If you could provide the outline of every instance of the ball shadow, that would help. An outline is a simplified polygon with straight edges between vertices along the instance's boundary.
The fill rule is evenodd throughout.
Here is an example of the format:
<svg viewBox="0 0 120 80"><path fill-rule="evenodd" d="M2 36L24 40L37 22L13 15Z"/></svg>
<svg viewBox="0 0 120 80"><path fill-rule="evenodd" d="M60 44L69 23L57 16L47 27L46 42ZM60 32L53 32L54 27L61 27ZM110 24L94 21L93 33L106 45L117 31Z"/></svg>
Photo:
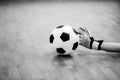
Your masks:
<svg viewBox="0 0 120 80"><path fill-rule="evenodd" d="M53 61L57 63L58 65L62 67L66 66L65 60L66 61L73 59L73 56L69 55L56 55L53 59Z"/></svg>
<svg viewBox="0 0 120 80"><path fill-rule="evenodd" d="M64 61L68 60L73 59L73 56L69 55L56 55L54 58L54 60L58 61L62 61L60 60Z"/></svg>

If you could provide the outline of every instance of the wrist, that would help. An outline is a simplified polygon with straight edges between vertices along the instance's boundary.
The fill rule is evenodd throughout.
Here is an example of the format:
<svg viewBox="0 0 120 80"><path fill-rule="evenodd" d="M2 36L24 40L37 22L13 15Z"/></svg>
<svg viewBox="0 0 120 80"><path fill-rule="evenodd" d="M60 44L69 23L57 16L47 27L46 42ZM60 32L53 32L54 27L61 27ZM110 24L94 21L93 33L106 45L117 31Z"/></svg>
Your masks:
<svg viewBox="0 0 120 80"><path fill-rule="evenodd" d="M101 50L101 46L103 42L103 40L94 40L94 38L92 37L90 37L91 40L90 45L90 49L92 49Z"/></svg>
<svg viewBox="0 0 120 80"><path fill-rule="evenodd" d="M92 50L93 49L97 50L98 48L99 43L95 41L94 41L92 46Z"/></svg>

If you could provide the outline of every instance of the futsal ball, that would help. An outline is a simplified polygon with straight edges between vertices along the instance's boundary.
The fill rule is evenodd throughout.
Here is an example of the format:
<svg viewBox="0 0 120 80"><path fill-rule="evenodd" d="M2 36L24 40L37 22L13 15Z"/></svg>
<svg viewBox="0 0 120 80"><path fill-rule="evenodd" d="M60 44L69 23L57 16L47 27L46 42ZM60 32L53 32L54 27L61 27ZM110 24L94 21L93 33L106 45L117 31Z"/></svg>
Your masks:
<svg viewBox="0 0 120 80"><path fill-rule="evenodd" d="M75 50L77 49L79 41L79 37L77 31L73 28L71 26L65 25L61 25L57 27L51 32L49 40L51 45L55 52L56 51L58 54L63 55L67 55L71 53Z"/></svg>

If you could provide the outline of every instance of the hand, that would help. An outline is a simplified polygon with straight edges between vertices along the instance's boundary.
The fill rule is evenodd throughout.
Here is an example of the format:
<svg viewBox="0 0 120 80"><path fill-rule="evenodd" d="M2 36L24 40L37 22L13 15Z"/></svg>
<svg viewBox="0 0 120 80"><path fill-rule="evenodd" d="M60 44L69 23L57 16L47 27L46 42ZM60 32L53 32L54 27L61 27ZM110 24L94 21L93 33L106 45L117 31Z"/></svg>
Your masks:
<svg viewBox="0 0 120 80"><path fill-rule="evenodd" d="M79 39L80 37L79 44L84 46L85 47L90 48L90 41L91 43L90 35L86 27L85 28L81 28L79 27L78 29Z"/></svg>

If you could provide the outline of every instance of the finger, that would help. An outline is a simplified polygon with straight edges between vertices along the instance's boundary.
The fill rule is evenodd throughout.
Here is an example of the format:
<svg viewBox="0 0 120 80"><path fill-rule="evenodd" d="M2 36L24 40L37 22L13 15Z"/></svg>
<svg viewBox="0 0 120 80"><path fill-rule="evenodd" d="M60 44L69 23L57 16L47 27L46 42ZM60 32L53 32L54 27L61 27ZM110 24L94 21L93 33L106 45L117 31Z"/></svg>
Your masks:
<svg viewBox="0 0 120 80"><path fill-rule="evenodd" d="M90 32L86 26L85 29L86 31L89 36L89 37L93 37L92 36Z"/></svg>
<svg viewBox="0 0 120 80"><path fill-rule="evenodd" d="M85 28L85 32L89 35L90 34L86 26Z"/></svg>
<svg viewBox="0 0 120 80"><path fill-rule="evenodd" d="M78 33L78 32L74 27L73 30L77 35Z"/></svg>
<svg viewBox="0 0 120 80"><path fill-rule="evenodd" d="M85 29L80 27L81 30L85 32Z"/></svg>
<svg viewBox="0 0 120 80"><path fill-rule="evenodd" d="M84 35L85 34L85 30L84 29L79 27L78 29L78 33L81 35Z"/></svg>

